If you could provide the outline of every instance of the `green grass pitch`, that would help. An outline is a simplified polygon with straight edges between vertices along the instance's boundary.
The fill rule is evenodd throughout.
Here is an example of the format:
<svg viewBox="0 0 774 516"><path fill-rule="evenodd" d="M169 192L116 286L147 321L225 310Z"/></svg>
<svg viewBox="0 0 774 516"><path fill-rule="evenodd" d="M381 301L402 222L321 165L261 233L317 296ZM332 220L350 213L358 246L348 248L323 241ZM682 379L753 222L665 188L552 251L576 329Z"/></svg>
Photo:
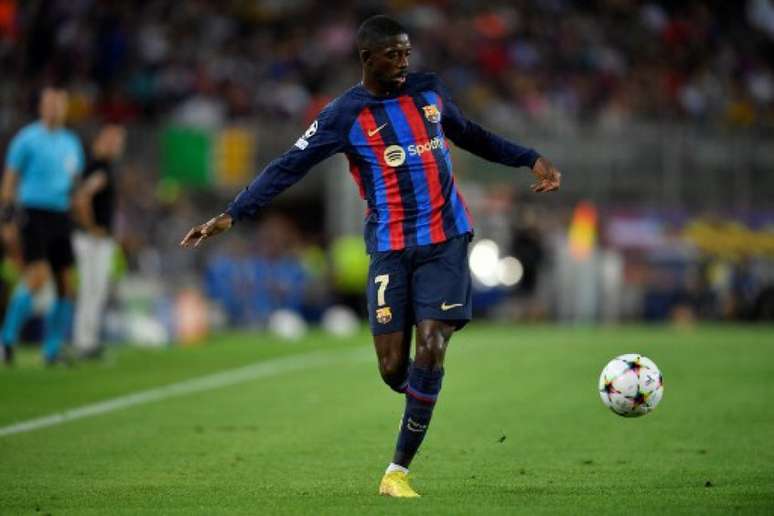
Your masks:
<svg viewBox="0 0 774 516"><path fill-rule="evenodd" d="M0 427L156 387L285 356L304 357L320 351L328 360L223 387L146 403L45 428L0 437L0 514L338 514L774 514L774 328L706 326L691 330L635 327L588 329L475 325L455 335L448 350L444 387L425 443L412 468L413 485L424 497L414 500L387 499L376 494L378 483L392 451L404 401L381 384L367 334L341 340L315 333L297 343L282 343L261 334L234 334L211 339L206 346L153 351L123 348L113 352L105 362L66 369L43 370L34 351L22 352L16 368L0 371ZM598 374L610 357L635 351L651 357L664 373L665 393L661 406L645 418L623 419L604 408L597 393Z"/></svg>

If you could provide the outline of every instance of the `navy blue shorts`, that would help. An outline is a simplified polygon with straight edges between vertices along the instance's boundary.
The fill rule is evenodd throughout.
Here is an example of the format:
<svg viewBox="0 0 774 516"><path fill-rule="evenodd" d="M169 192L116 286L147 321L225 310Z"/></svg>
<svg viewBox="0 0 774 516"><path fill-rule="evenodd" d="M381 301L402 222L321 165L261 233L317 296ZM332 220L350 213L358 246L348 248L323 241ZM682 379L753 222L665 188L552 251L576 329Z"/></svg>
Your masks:
<svg viewBox="0 0 774 516"><path fill-rule="evenodd" d="M369 318L372 334L377 335L403 331L424 320L438 320L447 322L460 329L472 318L471 281L468 263L468 247L472 235L464 234L450 239L442 243L409 248L399 251L376 252L371 255L367 292Z"/></svg>

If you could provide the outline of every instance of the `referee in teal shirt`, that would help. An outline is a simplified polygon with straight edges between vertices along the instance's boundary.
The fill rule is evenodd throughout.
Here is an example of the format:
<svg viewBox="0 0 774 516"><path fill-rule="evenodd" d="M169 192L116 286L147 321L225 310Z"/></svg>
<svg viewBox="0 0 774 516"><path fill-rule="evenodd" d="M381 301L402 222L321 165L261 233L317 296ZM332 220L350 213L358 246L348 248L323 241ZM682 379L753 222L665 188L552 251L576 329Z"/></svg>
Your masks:
<svg viewBox="0 0 774 516"><path fill-rule="evenodd" d="M73 188L84 167L84 153L78 137L64 126L68 101L67 91L50 86L42 91L39 104L40 120L23 127L11 141L7 153L5 170L0 191L0 215L3 225L16 224L20 234L24 264L23 276L12 294L0 333L4 361L9 365L13 360L13 349L18 341L20 332L32 308L32 298L46 283L53 272L58 296L46 315L43 348L43 359L48 364L55 363L72 321L74 290L71 272L74 262L71 238L70 204Z"/></svg>

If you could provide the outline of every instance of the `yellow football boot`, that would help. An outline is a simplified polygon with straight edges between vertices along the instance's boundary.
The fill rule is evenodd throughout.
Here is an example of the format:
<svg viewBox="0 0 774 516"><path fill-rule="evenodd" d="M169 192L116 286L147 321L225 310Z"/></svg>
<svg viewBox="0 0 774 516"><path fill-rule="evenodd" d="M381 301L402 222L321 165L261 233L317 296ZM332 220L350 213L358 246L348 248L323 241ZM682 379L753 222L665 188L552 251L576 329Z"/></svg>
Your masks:
<svg viewBox="0 0 774 516"><path fill-rule="evenodd" d="M379 494L388 496L409 498L420 497L420 495L412 489L408 482L408 478L407 474L401 471L391 471L393 472L386 473L382 479L379 488Z"/></svg>

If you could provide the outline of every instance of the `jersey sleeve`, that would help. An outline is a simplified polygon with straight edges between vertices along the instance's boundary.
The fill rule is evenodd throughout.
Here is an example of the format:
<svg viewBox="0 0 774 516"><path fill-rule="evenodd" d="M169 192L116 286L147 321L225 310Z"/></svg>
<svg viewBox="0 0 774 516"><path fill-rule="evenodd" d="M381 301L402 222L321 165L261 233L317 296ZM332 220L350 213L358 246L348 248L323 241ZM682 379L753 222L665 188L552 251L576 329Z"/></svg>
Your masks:
<svg viewBox="0 0 774 516"><path fill-rule="evenodd" d="M28 147L24 132L20 132L12 139L9 145L6 157L6 167L14 170L18 174L22 174L25 160L26 160Z"/></svg>
<svg viewBox="0 0 774 516"><path fill-rule="evenodd" d="M513 167L527 166L531 168L540 156L535 150L512 142L493 133L466 118L460 108L456 105L441 81L437 79L436 88L443 102L442 119L442 126L446 135L458 146L474 154L490 161Z"/></svg>
<svg viewBox="0 0 774 516"><path fill-rule="evenodd" d="M272 199L304 177L311 168L344 148L344 139L337 122L337 113L334 105L330 104L320 113L318 117L288 151L267 165L263 170L246 188L241 191L229 205L226 211L234 221L255 217L259 210L268 204Z"/></svg>

